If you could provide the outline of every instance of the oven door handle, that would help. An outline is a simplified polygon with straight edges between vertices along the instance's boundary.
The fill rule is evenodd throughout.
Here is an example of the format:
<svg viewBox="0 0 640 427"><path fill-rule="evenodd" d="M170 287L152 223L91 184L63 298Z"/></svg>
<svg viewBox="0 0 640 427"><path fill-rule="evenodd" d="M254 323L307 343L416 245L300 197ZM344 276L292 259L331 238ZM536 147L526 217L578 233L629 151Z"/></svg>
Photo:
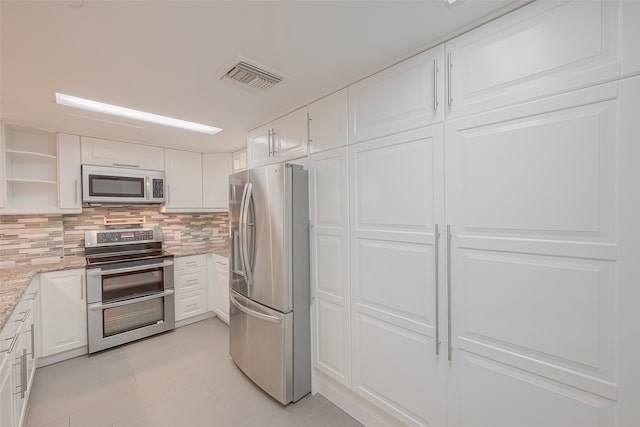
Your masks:
<svg viewBox="0 0 640 427"><path fill-rule="evenodd" d="M149 270L156 268L168 267L175 263L172 261L164 261L164 262L157 264L140 265L140 266L120 268L116 269L111 269L103 270L99 268L93 269L88 269L87 276L100 276L132 272L138 271Z"/></svg>
<svg viewBox="0 0 640 427"><path fill-rule="evenodd" d="M139 297L133 298L127 300L104 304L100 303L92 304L88 305L88 309L93 310L102 310L117 307L138 303L154 299L165 297L174 294L174 290L170 289L163 292L149 295L143 297Z"/></svg>

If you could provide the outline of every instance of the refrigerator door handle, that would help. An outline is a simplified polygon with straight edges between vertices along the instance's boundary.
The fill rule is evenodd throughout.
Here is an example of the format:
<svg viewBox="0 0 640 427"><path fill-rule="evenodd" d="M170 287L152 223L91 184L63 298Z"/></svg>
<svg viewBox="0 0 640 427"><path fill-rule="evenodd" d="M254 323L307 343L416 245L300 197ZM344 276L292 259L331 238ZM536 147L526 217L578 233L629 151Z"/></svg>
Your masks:
<svg viewBox="0 0 640 427"><path fill-rule="evenodd" d="M251 286L252 282L251 268L249 261L247 249L248 243L247 235L249 206L252 190L252 183L246 183L244 189L240 212L240 225L239 229L240 239L240 257L243 271L245 272L245 277L248 285Z"/></svg>
<svg viewBox="0 0 640 427"><path fill-rule="evenodd" d="M280 317L272 316L255 311L248 308L242 305L237 301L235 296L231 294L230 300L235 307L246 314L253 317L270 322L275 323L281 323L283 319Z"/></svg>

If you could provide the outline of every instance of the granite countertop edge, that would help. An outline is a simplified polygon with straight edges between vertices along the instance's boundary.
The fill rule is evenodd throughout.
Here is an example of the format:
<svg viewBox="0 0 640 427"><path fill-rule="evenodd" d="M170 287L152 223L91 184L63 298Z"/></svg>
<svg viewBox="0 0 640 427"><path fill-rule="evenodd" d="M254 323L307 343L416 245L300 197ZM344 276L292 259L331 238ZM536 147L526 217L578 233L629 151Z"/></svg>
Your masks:
<svg viewBox="0 0 640 427"><path fill-rule="evenodd" d="M167 248L166 251L170 254L174 255L174 257L180 257L196 255L209 254L213 253L213 254L229 258L229 249L225 248L221 248L202 246L204 247L171 248Z"/></svg>
<svg viewBox="0 0 640 427"><path fill-rule="evenodd" d="M32 264L0 269L0 330L4 327L7 321L26 290L35 276L40 273L60 271L72 269L83 268L87 265L84 257L67 257L62 259L58 262L41 264Z"/></svg>

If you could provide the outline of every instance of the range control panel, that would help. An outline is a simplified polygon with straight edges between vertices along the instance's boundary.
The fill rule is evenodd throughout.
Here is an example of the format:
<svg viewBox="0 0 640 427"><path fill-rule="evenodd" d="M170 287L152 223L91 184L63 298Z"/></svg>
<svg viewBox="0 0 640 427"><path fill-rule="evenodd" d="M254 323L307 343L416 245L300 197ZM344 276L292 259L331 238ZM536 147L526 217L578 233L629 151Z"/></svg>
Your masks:
<svg viewBox="0 0 640 427"><path fill-rule="evenodd" d="M85 247L102 246L116 244L158 242L162 241L162 231L160 227L155 227L151 228L124 229L112 230L94 230L85 232Z"/></svg>

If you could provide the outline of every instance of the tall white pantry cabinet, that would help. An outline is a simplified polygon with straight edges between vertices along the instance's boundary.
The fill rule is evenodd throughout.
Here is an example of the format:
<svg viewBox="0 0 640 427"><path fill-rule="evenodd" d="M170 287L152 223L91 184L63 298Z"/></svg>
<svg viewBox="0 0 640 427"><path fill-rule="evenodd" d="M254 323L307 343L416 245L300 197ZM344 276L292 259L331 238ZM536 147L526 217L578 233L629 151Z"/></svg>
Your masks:
<svg viewBox="0 0 640 427"><path fill-rule="evenodd" d="M474 427L623 427L640 425L640 310L640 221L640 167L640 51L635 44L640 38L640 3L604 1L534 2L531 4L348 87L348 100L335 95L333 112L348 110L348 137L337 128L314 134L310 159L312 284L314 301L313 337L314 389L368 425L396 425ZM334 141L317 141L318 135L334 135Z"/></svg>

